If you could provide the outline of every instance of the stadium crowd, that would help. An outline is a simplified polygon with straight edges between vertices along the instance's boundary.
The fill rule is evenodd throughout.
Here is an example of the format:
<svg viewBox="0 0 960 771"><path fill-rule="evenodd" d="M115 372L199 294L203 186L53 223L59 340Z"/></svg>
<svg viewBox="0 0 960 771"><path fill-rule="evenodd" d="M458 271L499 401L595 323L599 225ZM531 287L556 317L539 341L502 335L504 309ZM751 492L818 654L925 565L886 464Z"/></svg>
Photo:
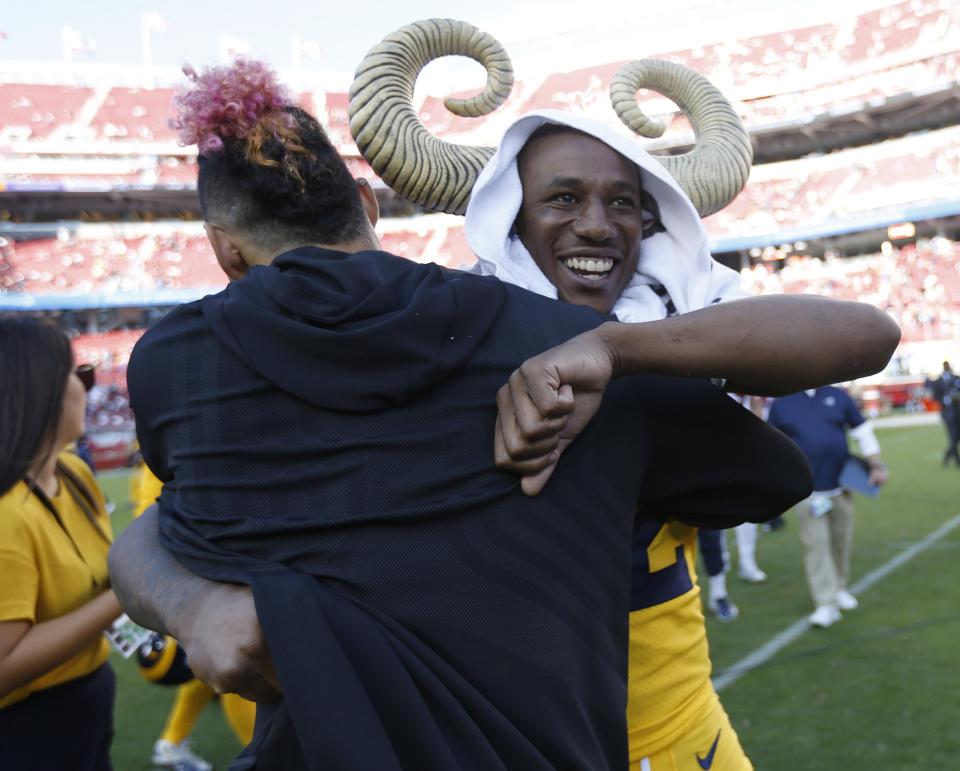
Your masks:
<svg viewBox="0 0 960 771"><path fill-rule="evenodd" d="M761 261L741 271L741 287L750 294L811 294L870 303L888 313L901 326L904 342L960 340L960 243L940 237L898 247L888 242L881 252L851 257L828 253L823 259L796 253L783 260ZM131 240L74 242L49 239L32 245L7 247L5 263L0 264L0 280L11 293L48 294L75 288L71 272L86 276L81 285L92 292L109 296L112 288L122 284L121 273L134 282L122 255L138 254ZM144 237L138 243L151 245L152 257L146 260L136 259L140 285L189 287L201 290L221 288L225 281L205 238L179 233L160 238ZM38 315L58 318L64 329L74 335L74 344L79 360L95 364L102 382L124 393L126 364L133 346L143 331L141 313L98 314L99 324L111 331L85 332L87 321L82 313L46 312ZM436 214L416 220L426 226L435 218L447 225L435 230L413 230L399 220L402 228L382 232L383 247L396 254L425 260L434 249L439 256L455 242L458 256L467 246L461 223ZM437 260L455 267L473 262L451 256ZM128 421L122 411L110 419L111 424ZM98 279L86 272L96 264ZM28 265L34 265L33 271L21 272ZM105 257L112 252L119 256L112 259Z"/></svg>

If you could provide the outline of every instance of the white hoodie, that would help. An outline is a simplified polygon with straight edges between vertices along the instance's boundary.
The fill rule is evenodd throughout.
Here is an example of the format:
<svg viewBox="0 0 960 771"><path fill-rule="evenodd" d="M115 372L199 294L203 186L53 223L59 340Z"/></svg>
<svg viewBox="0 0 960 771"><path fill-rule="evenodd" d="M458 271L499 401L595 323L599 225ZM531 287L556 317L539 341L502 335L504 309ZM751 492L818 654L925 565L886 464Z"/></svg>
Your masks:
<svg viewBox="0 0 960 771"><path fill-rule="evenodd" d="M530 113L518 119L507 129L498 149L479 175L466 212L465 229L469 244L478 258L479 271L548 297L557 298L557 290L540 270L517 236L510 233L522 200L522 193L516 157L532 133L546 123L565 125L597 138L637 165L641 171L643 189L653 195L659 205L661 221L667 230L643 239L637 271L611 310L622 322L639 322L661 319L668 315L666 301L651 289L651 285L662 285L680 314L717 302L748 296L741 288L738 273L714 261L709 251L708 239L698 214L690 201L666 169L634 141L593 120L560 111L544 110Z"/></svg>

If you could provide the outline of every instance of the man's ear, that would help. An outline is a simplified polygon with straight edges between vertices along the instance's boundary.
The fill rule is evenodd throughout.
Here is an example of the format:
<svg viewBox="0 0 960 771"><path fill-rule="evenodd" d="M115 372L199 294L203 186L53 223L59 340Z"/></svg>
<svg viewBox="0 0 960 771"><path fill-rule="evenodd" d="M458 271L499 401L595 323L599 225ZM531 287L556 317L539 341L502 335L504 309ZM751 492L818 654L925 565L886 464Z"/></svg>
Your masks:
<svg viewBox="0 0 960 771"><path fill-rule="evenodd" d="M244 258L240 247L231 236L228 231L206 222L204 227L219 264L230 280L238 280L246 276L250 267Z"/></svg>
<svg viewBox="0 0 960 771"><path fill-rule="evenodd" d="M371 226L375 226L379 217L379 206L374 192L371 183L363 178L358 178L356 182L362 205L370 222Z"/></svg>

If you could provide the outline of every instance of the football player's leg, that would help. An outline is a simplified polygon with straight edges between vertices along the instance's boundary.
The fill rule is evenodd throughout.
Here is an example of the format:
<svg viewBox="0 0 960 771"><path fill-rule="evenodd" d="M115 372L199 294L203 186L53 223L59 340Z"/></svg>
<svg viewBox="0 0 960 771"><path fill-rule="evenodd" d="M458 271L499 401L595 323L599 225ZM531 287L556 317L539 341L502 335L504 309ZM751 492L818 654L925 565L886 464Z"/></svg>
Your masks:
<svg viewBox="0 0 960 771"><path fill-rule="evenodd" d="M714 694L710 704L701 716L691 726L689 730L668 748L646 759L646 767L632 763L630 771L753 771L753 766L743 749L738 737L718 697Z"/></svg>
<svg viewBox="0 0 960 771"><path fill-rule="evenodd" d="M256 704L235 694L222 694L221 701L223 710L229 724L240 742L245 746L252 740L256 713Z"/></svg>
<svg viewBox="0 0 960 771"><path fill-rule="evenodd" d="M177 687L176 696L174 703L159 739L170 741L174 744L178 744L189 736L200 714L208 703L214 698L215 693L211 687L195 678Z"/></svg>

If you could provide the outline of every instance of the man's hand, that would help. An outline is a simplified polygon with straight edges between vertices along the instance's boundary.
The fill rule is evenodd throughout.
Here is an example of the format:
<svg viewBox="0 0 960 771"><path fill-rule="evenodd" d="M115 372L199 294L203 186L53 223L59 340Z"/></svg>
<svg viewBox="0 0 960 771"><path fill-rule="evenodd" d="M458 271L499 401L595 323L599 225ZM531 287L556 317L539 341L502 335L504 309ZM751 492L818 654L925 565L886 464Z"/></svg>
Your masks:
<svg viewBox="0 0 960 771"><path fill-rule="evenodd" d="M160 543L158 537L158 507L155 503L124 529L110 549L109 566L113 587L124 609L131 618L147 628L173 636L182 645L194 673L219 692L233 692L253 701L274 701L280 694L280 687L256 612L251 590L244 586L210 581L187 571Z"/></svg>
<svg viewBox="0 0 960 771"><path fill-rule="evenodd" d="M254 702L268 702L276 700L281 694L281 689L256 612L252 593L249 587L222 583L210 583L204 590L195 594L184 608L176 625L175 635L184 649L190 666L195 675L220 693L235 693Z"/></svg>
<svg viewBox="0 0 960 771"><path fill-rule="evenodd" d="M886 465L878 459L874 460L868 458L869 468L868 484L872 486L883 486L888 480L888 470Z"/></svg>
<svg viewBox="0 0 960 771"><path fill-rule="evenodd" d="M498 414L495 439L495 463L499 469L522 475L522 491L531 497L540 492L552 474L562 452L590 421L600 405L605 388L615 374L616 357L603 332L605 325L580 335L523 363L498 392Z"/></svg>

